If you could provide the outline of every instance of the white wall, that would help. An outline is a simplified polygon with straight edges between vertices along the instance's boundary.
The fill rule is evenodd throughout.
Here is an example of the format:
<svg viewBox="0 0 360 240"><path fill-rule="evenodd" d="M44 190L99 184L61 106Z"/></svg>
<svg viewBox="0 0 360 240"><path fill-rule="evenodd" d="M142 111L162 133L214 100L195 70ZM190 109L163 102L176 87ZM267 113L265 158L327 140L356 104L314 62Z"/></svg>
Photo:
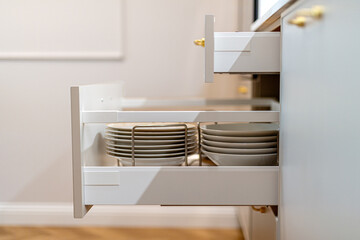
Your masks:
<svg viewBox="0 0 360 240"><path fill-rule="evenodd" d="M137 97L195 96L204 94L203 71L203 48L193 46L193 40L204 35L204 14L213 14L217 16L216 23L216 31L237 31L237 0L128 0L125 6L125 58L120 61L38 61L25 60L0 61L0 108L1 112L0 125L0 202L72 202L72 186L69 87L73 85L125 81L126 96Z"/></svg>

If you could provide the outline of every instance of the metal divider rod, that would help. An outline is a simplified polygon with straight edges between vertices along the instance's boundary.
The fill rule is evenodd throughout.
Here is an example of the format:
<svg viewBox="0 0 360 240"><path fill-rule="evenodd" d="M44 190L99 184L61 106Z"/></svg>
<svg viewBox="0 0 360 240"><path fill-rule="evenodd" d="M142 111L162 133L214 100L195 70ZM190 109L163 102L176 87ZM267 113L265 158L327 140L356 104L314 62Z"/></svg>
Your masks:
<svg viewBox="0 0 360 240"><path fill-rule="evenodd" d="M131 140L132 140L131 142L132 146L131 150L132 148L131 154L132 152L132 166L135 166L136 165L135 160L135 128L138 126L133 126L132 131Z"/></svg>
<svg viewBox="0 0 360 240"><path fill-rule="evenodd" d="M198 137L198 146L199 162L199 166L202 166L202 162L203 158L202 160L201 144L201 131L200 126L201 122L199 122L197 123Z"/></svg>
<svg viewBox="0 0 360 240"><path fill-rule="evenodd" d="M187 133L188 131L187 126L188 125L184 124L185 134L185 166L188 166L188 144Z"/></svg>

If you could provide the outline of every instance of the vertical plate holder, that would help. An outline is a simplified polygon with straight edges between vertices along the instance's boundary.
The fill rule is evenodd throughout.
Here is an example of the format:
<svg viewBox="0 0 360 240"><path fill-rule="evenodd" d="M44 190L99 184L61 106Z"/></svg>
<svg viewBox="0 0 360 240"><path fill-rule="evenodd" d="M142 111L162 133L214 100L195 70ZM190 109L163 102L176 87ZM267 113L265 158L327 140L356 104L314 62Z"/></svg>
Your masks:
<svg viewBox="0 0 360 240"><path fill-rule="evenodd" d="M210 83L214 81L214 73L233 73L256 74L276 74L280 73L280 32L214 32L214 15L205 15L205 82Z"/></svg>

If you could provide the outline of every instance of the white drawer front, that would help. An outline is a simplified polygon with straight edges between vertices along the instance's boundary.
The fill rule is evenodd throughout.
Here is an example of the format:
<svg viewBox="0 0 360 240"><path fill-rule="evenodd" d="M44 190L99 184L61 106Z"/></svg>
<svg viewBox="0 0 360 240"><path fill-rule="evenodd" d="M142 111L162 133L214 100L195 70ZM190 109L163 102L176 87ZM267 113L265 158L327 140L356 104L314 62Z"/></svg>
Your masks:
<svg viewBox="0 0 360 240"><path fill-rule="evenodd" d="M263 33L245 32L221 33L215 32L214 35L215 39L214 52L214 73L276 73L280 71L280 33L274 32Z"/></svg>
<svg viewBox="0 0 360 240"><path fill-rule="evenodd" d="M85 205L101 204L162 205L278 205L278 166L264 166L262 167L85 167L84 172L85 178ZM99 176L104 179L100 185Z"/></svg>
<svg viewBox="0 0 360 240"><path fill-rule="evenodd" d="M280 73L280 32L214 32L214 17L208 14L205 18L205 82L213 82L213 74L217 73Z"/></svg>

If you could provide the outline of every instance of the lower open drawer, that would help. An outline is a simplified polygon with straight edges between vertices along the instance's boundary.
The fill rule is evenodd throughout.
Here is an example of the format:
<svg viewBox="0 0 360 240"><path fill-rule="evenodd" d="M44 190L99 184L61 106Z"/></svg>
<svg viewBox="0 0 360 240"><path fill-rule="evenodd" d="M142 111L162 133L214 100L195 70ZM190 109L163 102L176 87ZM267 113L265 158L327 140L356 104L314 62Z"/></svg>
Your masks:
<svg viewBox="0 0 360 240"><path fill-rule="evenodd" d="M85 205L105 204L154 205L278 205L278 166L273 166L207 167L189 166L191 167L84 167L84 195Z"/></svg>
<svg viewBox="0 0 360 240"><path fill-rule="evenodd" d="M119 87L111 85L78 86L71 89L72 157L73 163L74 217L81 218L88 212L92 205L110 204L129 205L176 205L180 206L199 205L235 206L244 205L278 205L278 166L262 166L267 164L260 166L230 166L223 164L216 166L202 166L201 152L199 152L199 166L190 166L132 167L116 166L119 162L105 154L104 139L106 124L111 123L189 123L198 125L198 149L201 151L200 124L212 122L273 123L279 122L279 104L272 100L261 99L241 100L213 100L205 99L201 100L171 101L131 101L121 98L118 92ZM270 110L214 110L213 106L224 106L238 106L245 105L263 107ZM179 106L204 108L204 110L186 110ZM164 103L171 110L163 110Z"/></svg>

